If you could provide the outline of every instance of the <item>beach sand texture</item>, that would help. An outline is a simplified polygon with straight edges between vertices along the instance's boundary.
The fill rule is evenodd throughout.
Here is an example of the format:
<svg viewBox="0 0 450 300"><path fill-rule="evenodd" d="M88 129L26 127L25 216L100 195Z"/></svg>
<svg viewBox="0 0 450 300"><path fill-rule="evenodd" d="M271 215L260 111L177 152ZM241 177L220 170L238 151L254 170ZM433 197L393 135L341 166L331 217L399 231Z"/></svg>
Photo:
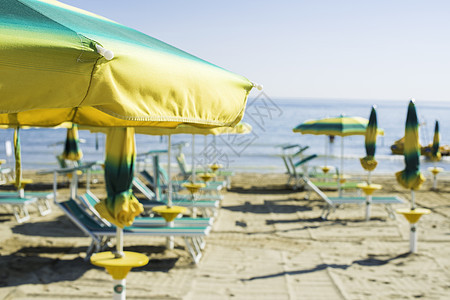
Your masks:
<svg viewBox="0 0 450 300"><path fill-rule="evenodd" d="M409 254L409 223L399 214L395 220L390 219L382 206L372 206L372 221L364 222L365 207L348 205L339 209L324 222L320 217L324 202L314 194L309 201L304 199L306 192L300 190L294 191L285 187L286 178L285 174L237 174L233 179L232 189L224 193L225 197L199 264L193 266L181 239L175 238L175 250L165 250L165 238L125 237L125 250L141 252L150 257L149 265L131 270L127 278L127 299L375 299L450 299L450 178L439 179L439 191L429 191L433 181L429 178L422 189L415 193L419 207L429 208L432 213L423 217L418 224L419 241L417 254ZM18 224L13 217L10 209L0 206L0 299L111 299L112 280L105 270L84 261L85 253L90 241L55 205L51 214L42 217L31 207L32 218L28 223ZM411 194L396 183L393 176L373 177L373 182L384 185L379 194L398 195L409 200ZM51 190L52 177L47 175L36 175L31 172L24 175L33 178L36 183L29 186L30 190ZM60 184L59 200L68 198L68 184ZM106 195L102 181L91 188L99 196ZM328 196L336 196L336 192L327 191Z"/></svg>

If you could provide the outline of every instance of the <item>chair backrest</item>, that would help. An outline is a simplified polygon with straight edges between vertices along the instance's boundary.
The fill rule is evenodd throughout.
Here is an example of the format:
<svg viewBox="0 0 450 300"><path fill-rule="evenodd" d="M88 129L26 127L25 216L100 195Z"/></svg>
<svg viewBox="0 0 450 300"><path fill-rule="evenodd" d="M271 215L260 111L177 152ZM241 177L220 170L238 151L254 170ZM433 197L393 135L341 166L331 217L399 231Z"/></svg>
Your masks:
<svg viewBox="0 0 450 300"><path fill-rule="evenodd" d="M92 231L103 231L109 228L108 226L100 224L93 219L89 214L79 207L79 205L72 198L63 202L56 202L57 204L65 213L82 231L91 236L95 236Z"/></svg>
<svg viewBox="0 0 450 300"><path fill-rule="evenodd" d="M93 221L99 221L101 225L111 226L111 224L101 216L98 212L95 207L95 205L99 203L100 201L91 191L87 191L85 194L78 196L79 201L98 219Z"/></svg>
<svg viewBox="0 0 450 300"><path fill-rule="evenodd" d="M177 156L176 154L176 158L180 171L184 177L188 176L188 174L185 157L184 153L180 152Z"/></svg>
<svg viewBox="0 0 450 300"><path fill-rule="evenodd" d="M139 179L136 177L134 177L132 183L134 187L146 197L151 200L152 200L156 198L156 194L150 189Z"/></svg>
<svg viewBox="0 0 450 300"><path fill-rule="evenodd" d="M332 202L325 193L324 193L312 182L305 176L302 176L303 181L317 194L328 204L332 206L333 204Z"/></svg>

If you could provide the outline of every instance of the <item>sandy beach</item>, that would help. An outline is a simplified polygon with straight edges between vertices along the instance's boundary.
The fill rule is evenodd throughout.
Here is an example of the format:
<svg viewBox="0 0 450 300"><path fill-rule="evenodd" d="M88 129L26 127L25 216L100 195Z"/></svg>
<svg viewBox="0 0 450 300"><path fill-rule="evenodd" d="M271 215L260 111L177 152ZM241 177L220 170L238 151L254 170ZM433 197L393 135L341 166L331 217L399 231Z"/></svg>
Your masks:
<svg viewBox="0 0 450 300"><path fill-rule="evenodd" d="M305 201L306 192L300 189L295 191L286 187L286 174L256 174L242 173L234 176L232 188L224 193L225 197L206 243L202 259L198 265L193 265L181 239L175 239L175 250L165 250L165 238L125 237L125 250L136 251L148 255L151 261L144 267L133 269L127 277L127 299L394 299L450 299L450 178L440 178L438 191L430 191L432 181L430 177L420 191L415 193L418 206L430 209L432 213L423 217L418 224L419 241L417 254L409 254L409 223L399 214L396 219L390 219L383 206L372 206L372 220L364 222L365 206L346 205L331 214L328 220L321 220L320 216L325 203L316 195ZM15 221L10 208L0 206L0 299L111 299L111 277L104 270L85 261L85 253L90 240L53 204L53 213L41 217L34 208L30 208L31 220L20 225ZM392 176L378 176L372 180L384 186L378 194L401 196L409 201L410 193L398 185ZM29 185L28 190L51 191L52 177L29 172L24 175L34 179L34 184ZM68 198L68 183L61 183L58 198L63 200ZM90 188L102 198L105 193L102 180ZM337 195L336 191L326 191L329 196ZM408 207L408 203L394 208Z"/></svg>

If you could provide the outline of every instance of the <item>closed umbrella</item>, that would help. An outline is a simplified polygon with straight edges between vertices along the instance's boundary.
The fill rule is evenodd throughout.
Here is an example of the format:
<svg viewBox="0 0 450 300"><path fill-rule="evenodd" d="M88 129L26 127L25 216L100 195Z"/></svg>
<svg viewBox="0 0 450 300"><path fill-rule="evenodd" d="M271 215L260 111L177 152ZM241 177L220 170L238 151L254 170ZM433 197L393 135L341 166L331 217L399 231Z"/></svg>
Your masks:
<svg viewBox="0 0 450 300"><path fill-rule="evenodd" d="M71 128L68 128L65 143L64 150L62 154L62 157L67 160L76 161L74 162L81 160L83 156L83 154L81 148L79 144L79 139L78 128L77 124L72 124Z"/></svg>
<svg viewBox="0 0 450 300"><path fill-rule="evenodd" d="M442 157L442 156L439 149L440 147L440 138L439 127L439 123L436 119L433 141L430 154L430 159L434 164L433 168L430 168L433 175L433 189L437 189L437 176L441 171L442 173L443 169L436 166L436 162L440 161Z"/></svg>
<svg viewBox="0 0 450 300"><path fill-rule="evenodd" d="M404 155L405 165L405 170L396 173L397 181L404 187L411 190L411 210L398 210L399 213L403 214L410 223L410 252L414 253L417 252L417 231L416 224L422 215L430 213L430 211L426 209L416 208L414 190L419 190L425 179L420 170L420 148L419 139L418 122L414 98L409 101L408 109L405 130Z"/></svg>
<svg viewBox="0 0 450 300"><path fill-rule="evenodd" d="M365 144L366 156L360 159L361 164L364 169L368 171L368 175L367 184L361 184L357 186L362 189L366 195L366 221L370 220L370 214L372 199L372 194L375 189L381 188L381 185L371 185L371 172L375 169L377 165L377 161L375 159L376 144L377 132L377 117L376 113L375 106L373 106L370 113L369 122L366 129L365 138Z"/></svg>
<svg viewBox="0 0 450 300"><path fill-rule="evenodd" d="M106 145L105 172L105 183L107 191L107 198L96 205L96 208L103 217L112 223L119 227L129 226L133 223L134 217L138 215L143 211L143 207L133 195L131 185L134 174L136 150L135 149L134 128L112 128L107 132Z"/></svg>
<svg viewBox="0 0 450 300"><path fill-rule="evenodd" d="M441 159L441 154L439 149L440 145L440 138L439 127L439 123L436 119L434 132L433 143L431 149L431 154L430 159L434 162L440 161Z"/></svg>
<svg viewBox="0 0 450 300"><path fill-rule="evenodd" d="M21 153L20 136L19 127L18 127L14 129L14 139L13 137L14 143L15 164L15 185L17 188L21 197L23 197L24 196L22 182L22 178L21 157Z"/></svg>
<svg viewBox="0 0 450 300"><path fill-rule="evenodd" d="M411 190L412 199L411 208L415 210L414 190L419 190L425 179L420 170L420 150L419 139L418 122L414 100L410 100L408 108L405 130L404 156L405 166L404 170L396 173L397 181L404 187Z"/></svg>
<svg viewBox="0 0 450 300"><path fill-rule="evenodd" d="M374 157L375 157L376 148L377 128L377 117L375 107L373 105L370 115L368 124L366 129L365 136L365 144L366 156L360 159L361 164L363 168L369 172L368 179L368 184L370 184L370 172L374 170L377 166L377 162Z"/></svg>

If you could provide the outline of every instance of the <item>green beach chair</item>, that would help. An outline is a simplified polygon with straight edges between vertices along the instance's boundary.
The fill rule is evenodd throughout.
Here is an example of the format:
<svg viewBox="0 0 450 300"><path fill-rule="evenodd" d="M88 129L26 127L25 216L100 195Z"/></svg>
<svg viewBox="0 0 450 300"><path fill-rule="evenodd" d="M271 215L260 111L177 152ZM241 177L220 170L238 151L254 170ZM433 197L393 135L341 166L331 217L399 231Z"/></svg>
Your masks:
<svg viewBox="0 0 450 300"><path fill-rule="evenodd" d="M86 260L94 253L102 251L111 245L110 240L116 236L116 228L105 224L101 224L79 206L73 198L62 202L56 202L57 205L65 214L81 231L93 240L87 250ZM123 228L123 233L125 237L131 235L161 237L182 237L186 245L186 249L190 255L194 263L198 263L202 256L202 252L204 245L200 244L197 238L207 236L210 232L212 226L199 226L195 227L191 226L184 227L178 226L171 227L167 226L150 226L146 227L138 226L131 226Z"/></svg>
<svg viewBox="0 0 450 300"><path fill-rule="evenodd" d="M366 201L366 197L329 197L317 186L307 177L303 176L302 179L308 187L318 195L321 199L325 201L327 205L323 209L321 216L322 219L326 220L330 214L336 210L340 206L344 204L350 204L367 205ZM395 219L396 215L391 206L393 204L403 204L407 202L405 200L397 196L373 196L371 204L375 205L379 204L383 205L388 214L389 218Z"/></svg>

